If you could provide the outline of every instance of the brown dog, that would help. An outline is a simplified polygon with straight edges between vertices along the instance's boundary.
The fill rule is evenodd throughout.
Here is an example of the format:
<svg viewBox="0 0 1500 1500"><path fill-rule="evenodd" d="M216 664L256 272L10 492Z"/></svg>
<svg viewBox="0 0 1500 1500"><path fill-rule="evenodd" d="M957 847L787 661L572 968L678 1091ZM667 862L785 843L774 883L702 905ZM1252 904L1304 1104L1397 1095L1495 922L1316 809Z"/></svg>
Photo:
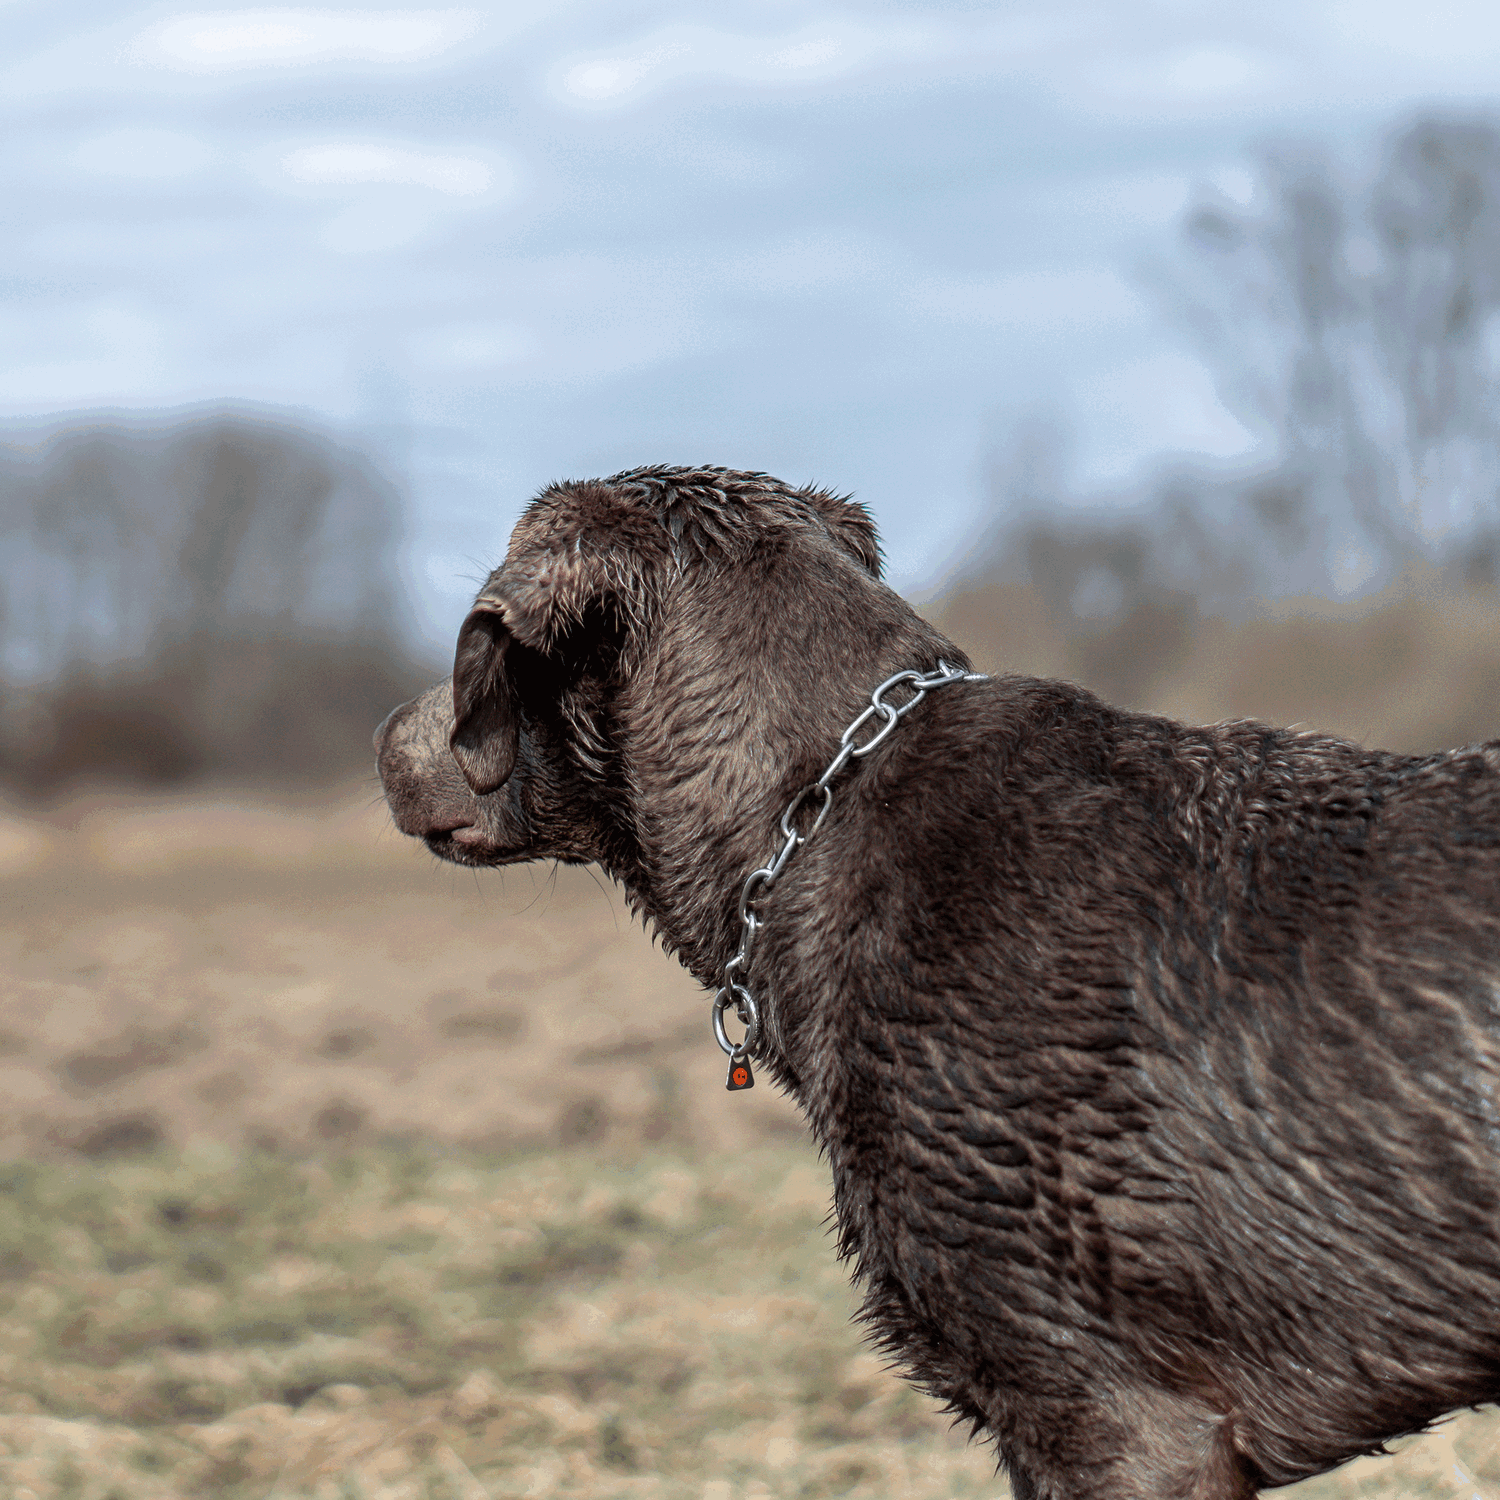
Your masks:
<svg viewBox="0 0 1500 1500"><path fill-rule="evenodd" d="M913 1379L996 1439L1018 1497L1229 1500L1317 1473L1456 1408L1500 1398L1500 748L1409 758L1247 722L1198 729L1111 708L1073 685L1010 677L935 687L868 755L836 773L827 817L750 905L760 919L746 972L763 1013L759 1057L798 1101L832 1161L841 1242L867 1292L865 1315ZM740 939L744 877L783 844L776 822L791 797L823 772L874 686L895 673L964 659L880 581L874 529L860 506L756 473L655 468L549 488L530 506L460 633L453 680L393 713L376 738L395 821L446 859L478 866L545 858L601 863L700 980L715 988ZM790 823L805 833L823 799L812 796Z"/></svg>

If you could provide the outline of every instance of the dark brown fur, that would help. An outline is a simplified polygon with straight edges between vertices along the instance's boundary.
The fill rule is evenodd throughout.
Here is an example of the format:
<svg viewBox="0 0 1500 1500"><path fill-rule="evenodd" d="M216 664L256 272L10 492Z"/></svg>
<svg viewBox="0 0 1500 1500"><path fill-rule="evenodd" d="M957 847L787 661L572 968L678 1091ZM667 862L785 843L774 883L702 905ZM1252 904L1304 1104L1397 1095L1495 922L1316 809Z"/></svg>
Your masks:
<svg viewBox="0 0 1500 1500"><path fill-rule="evenodd" d="M841 1243L866 1291L865 1315L913 1379L996 1439L1020 1497L1230 1500L1316 1473L1500 1390L1500 745L1413 758L1250 722L1195 728L1113 708L1069 684L1005 677L936 690L841 786L832 814L767 897L753 975L768 1008L768 1068L799 1102L832 1163ZM879 581L873 529L860 507L752 473L654 468L549 489L530 507L460 634L453 682L394 713L376 739L395 821L446 858L482 866L548 857L603 864L695 976L710 986L737 942L735 899L791 793L818 774L871 688L889 674L963 656Z"/></svg>

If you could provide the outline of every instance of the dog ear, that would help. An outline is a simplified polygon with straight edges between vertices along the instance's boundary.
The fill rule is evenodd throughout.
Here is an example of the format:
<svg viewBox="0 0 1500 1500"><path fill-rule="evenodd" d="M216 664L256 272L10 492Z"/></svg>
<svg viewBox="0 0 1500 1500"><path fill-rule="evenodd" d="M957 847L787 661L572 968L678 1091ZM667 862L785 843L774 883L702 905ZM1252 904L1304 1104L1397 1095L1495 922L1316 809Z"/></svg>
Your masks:
<svg viewBox="0 0 1500 1500"><path fill-rule="evenodd" d="M505 672L505 658L513 639L497 601L481 598L467 617L458 636L452 680L455 720L450 736L450 751L469 786L478 796L492 792L505 783L514 770L519 748L519 714L514 689Z"/></svg>
<svg viewBox="0 0 1500 1500"><path fill-rule="evenodd" d="M506 656L517 646L545 657L565 651L575 663L591 648L618 651L620 630L645 607L645 589L639 555L618 548L603 556L576 545L548 553L528 566L505 568L493 575L459 631L453 671L454 726L450 734L450 750L471 789L481 795L497 790L512 775L519 751L520 695Z"/></svg>
<svg viewBox="0 0 1500 1500"><path fill-rule="evenodd" d="M548 554L526 570L508 570L504 576L505 617L518 640L530 648L547 654L582 621L590 605L598 605L613 594L610 559L577 546Z"/></svg>
<svg viewBox="0 0 1500 1500"><path fill-rule="evenodd" d="M877 581L881 577L882 563L875 523L863 505L849 497L839 496L827 490L809 489L801 493L814 506L835 541Z"/></svg>

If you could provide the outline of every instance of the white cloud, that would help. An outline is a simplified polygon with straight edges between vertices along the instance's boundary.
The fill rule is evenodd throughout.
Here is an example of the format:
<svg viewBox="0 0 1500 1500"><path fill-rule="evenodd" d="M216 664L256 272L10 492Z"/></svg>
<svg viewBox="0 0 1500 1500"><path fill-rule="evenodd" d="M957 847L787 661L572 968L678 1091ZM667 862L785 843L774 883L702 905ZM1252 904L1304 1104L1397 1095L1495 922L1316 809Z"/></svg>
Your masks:
<svg viewBox="0 0 1500 1500"><path fill-rule="evenodd" d="M497 173L490 163L475 157L436 154L382 144L353 142L320 144L296 149L281 157L282 170L297 181L317 185L391 184L420 187L454 196L471 197L486 193L497 184ZM502 187L512 186L507 171Z"/></svg>
<svg viewBox="0 0 1500 1500"><path fill-rule="evenodd" d="M667 61L684 53L687 48L680 46L659 48L631 57L603 58L577 64L566 71L562 79L562 86L566 93L579 100L590 102L607 101L629 92Z"/></svg>
<svg viewBox="0 0 1500 1500"><path fill-rule="evenodd" d="M723 79L760 85L780 85L819 81L888 61L920 62L949 50L948 27L916 23L858 24L842 17L776 36L756 37L699 25L672 25L616 53L578 58L559 67L552 78L555 91L569 103L599 106L627 102L630 96L676 81Z"/></svg>
<svg viewBox="0 0 1500 1500"><path fill-rule="evenodd" d="M1500 12L1490 3L1475 4L1473 0L1427 0L1419 7L1402 0L1341 0L1327 8L1325 23L1343 47L1376 49L1390 52L1404 60L1439 61L1465 65L1482 56L1491 61L1500 44Z"/></svg>
<svg viewBox="0 0 1500 1500"><path fill-rule="evenodd" d="M1175 51L1165 59L1161 74L1169 89L1183 95L1214 95L1258 90L1263 84L1276 80L1278 71L1263 57L1221 46L1201 46Z"/></svg>
<svg viewBox="0 0 1500 1500"><path fill-rule="evenodd" d="M1144 307L1141 298L1117 272L1107 267L1083 266L1078 268L1022 272L995 278L973 279L928 279L913 287L908 301L914 309L973 325L1096 327L1104 323L1141 317Z"/></svg>
<svg viewBox="0 0 1500 1500"><path fill-rule="evenodd" d="M567 104L598 107L617 106L669 85L723 80L755 86L799 86L885 68L908 77L923 71L981 72L1013 78L1054 75L1060 84L1075 73L1079 57L1106 44L1112 28L1108 16L1089 7L1012 6L1005 13L933 14L882 18L835 11L794 31L767 36L688 24L667 25L618 49L566 58L551 72L552 91Z"/></svg>
<svg viewBox="0 0 1500 1500"><path fill-rule="evenodd" d="M295 149L280 158L285 175L314 187L357 189L356 193L338 195L343 204L316 235L320 246L338 255L369 255L404 249L455 223L456 217L475 209L487 209L507 200L516 188L516 176L505 163L466 156L449 156L375 143L329 143Z"/></svg>
<svg viewBox="0 0 1500 1500"><path fill-rule="evenodd" d="M487 321L461 321L423 329L412 336L408 347L413 360L420 368L443 374L475 374L515 365L528 357L535 349L535 340L527 331L511 323Z"/></svg>
<svg viewBox="0 0 1500 1500"><path fill-rule="evenodd" d="M1196 45L1166 47L1160 50L1104 51L1057 78L1058 90L1078 104L1094 110L1191 114L1262 104L1283 92L1291 80L1292 70L1286 59L1260 47L1206 41Z"/></svg>
<svg viewBox="0 0 1500 1500"><path fill-rule="evenodd" d="M837 61L841 49L839 41L829 35L786 47L771 54L770 62L779 67L796 70L819 67Z"/></svg>
<svg viewBox="0 0 1500 1500"><path fill-rule="evenodd" d="M409 202L404 195L393 200L385 198L353 204L341 210L326 222L317 235L317 242L324 249L339 255L374 255L402 249L415 243L427 234L436 217L423 204Z"/></svg>
<svg viewBox="0 0 1500 1500"><path fill-rule="evenodd" d="M422 61L449 51L479 30L484 20L479 11L462 9L385 11L267 8L183 14L137 37L127 52L133 61L198 72L295 67L339 62L394 63Z"/></svg>
<svg viewBox="0 0 1500 1500"><path fill-rule="evenodd" d="M167 180L192 175L208 164L212 154L209 148L196 136L163 129L126 127L89 137L80 143L72 154L74 162L87 171L101 175L141 180Z"/></svg>

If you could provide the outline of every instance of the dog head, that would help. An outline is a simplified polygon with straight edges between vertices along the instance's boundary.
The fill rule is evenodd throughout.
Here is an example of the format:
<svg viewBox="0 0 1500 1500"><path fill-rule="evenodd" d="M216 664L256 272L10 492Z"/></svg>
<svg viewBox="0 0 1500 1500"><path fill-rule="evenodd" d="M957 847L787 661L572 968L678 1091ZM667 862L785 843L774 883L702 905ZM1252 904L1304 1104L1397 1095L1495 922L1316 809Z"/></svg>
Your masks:
<svg viewBox="0 0 1500 1500"><path fill-rule="evenodd" d="M598 862L628 884L650 860L669 788L707 804L755 775L757 742L767 741L763 715L794 702L799 678L849 634L869 631L868 610L842 613L828 603L866 588L885 598L875 528L862 506L821 489L794 489L762 473L650 466L599 480L555 484L533 501L515 528L507 558L485 583L459 633L452 679L396 710L375 734L378 765L396 823L442 857L466 865L498 865L539 858Z"/></svg>

